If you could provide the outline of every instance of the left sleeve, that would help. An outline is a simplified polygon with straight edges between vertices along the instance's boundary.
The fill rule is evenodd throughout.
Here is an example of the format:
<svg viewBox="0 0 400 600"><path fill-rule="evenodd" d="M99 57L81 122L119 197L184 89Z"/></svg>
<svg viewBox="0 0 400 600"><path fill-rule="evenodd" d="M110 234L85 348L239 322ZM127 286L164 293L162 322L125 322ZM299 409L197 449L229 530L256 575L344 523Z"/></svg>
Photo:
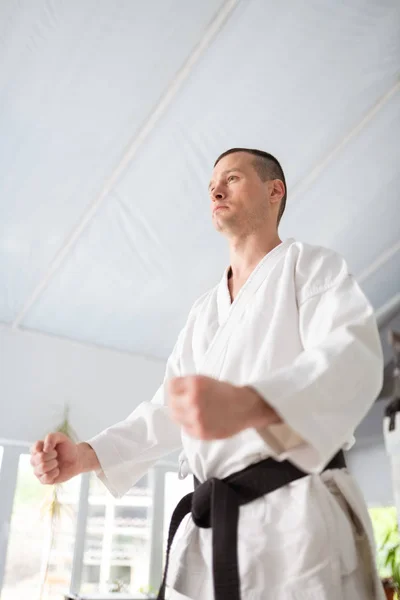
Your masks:
<svg viewBox="0 0 400 600"><path fill-rule="evenodd" d="M283 420L289 438L299 441L291 446L272 444L279 460L287 459L306 472L319 473L333 457L352 437L355 429L364 417L380 392L383 376L383 359L379 335L372 308L356 282L350 275L346 275L323 291L317 292L305 299L299 306L299 326L304 350L291 365L273 372L263 380L249 384L270 404ZM257 431L271 447L270 432Z"/></svg>

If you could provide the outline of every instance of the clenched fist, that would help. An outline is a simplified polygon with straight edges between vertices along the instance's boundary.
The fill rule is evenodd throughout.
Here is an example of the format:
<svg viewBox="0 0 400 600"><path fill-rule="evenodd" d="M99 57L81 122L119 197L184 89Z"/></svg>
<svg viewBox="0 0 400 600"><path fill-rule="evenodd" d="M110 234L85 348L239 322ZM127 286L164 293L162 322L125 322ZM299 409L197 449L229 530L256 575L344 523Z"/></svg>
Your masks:
<svg viewBox="0 0 400 600"><path fill-rule="evenodd" d="M44 441L38 441L31 447L31 457L30 462L39 481L44 484L56 484L64 482L70 479L81 472L80 467L78 451L78 446L65 435L61 433L52 433L47 435Z"/></svg>
<svg viewBox="0 0 400 600"><path fill-rule="evenodd" d="M171 379L168 385L169 403L172 418L183 427L187 434L193 437L205 440L222 439L232 436L247 428L262 428L272 424L280 422L280 418L254 389L247 387L239 387L206 376L188 376Z"/></svg>

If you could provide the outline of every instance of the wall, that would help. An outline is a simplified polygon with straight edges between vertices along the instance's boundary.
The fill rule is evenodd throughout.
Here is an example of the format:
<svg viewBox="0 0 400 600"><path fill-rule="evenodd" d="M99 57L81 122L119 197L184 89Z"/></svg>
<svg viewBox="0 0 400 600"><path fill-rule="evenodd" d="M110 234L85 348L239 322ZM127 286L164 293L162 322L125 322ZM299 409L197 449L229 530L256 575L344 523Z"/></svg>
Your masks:
<svg viewBox="0 0 400 600"><path fill-rule="evenodd" d="M78 343L37 333L26 332L0 327L0 438L30 442L39 438L59 424L62 418L64 404L70 405L70 421L81 439L86 439L109 425L126 417L141 401L150 399L163 379L164 362L143 358L99 348L86 346Z"/></svg>
<svg viewBox="0 0 400 600"><path fill-rule="evenodd" d="M386 404L385 400L376 402L356 431L356 445L347 453L346 457L349 469L357 481L363 492L365 498L370 506L379 506L394 505L394 501L392 485L390 460L385 450L383 434L383 415Z"/></svg>

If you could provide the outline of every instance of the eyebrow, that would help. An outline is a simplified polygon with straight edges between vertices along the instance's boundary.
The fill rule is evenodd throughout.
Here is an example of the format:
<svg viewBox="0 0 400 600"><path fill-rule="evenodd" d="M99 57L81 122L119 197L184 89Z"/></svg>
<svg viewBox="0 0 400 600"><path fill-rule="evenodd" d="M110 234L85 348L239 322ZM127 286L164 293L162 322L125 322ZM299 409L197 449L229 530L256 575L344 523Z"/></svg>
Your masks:
<svg viewBox="0 0 400 600"><path fill-rule="evenodd" d="M237 168L231 168L233 169L226 170L221 173L221 175L226 175L233 172L238 172L243 173L243 171L241 169ZM211 180L208 186L208 190L210 190L211 185L214 183L213 180Z"/></svg>

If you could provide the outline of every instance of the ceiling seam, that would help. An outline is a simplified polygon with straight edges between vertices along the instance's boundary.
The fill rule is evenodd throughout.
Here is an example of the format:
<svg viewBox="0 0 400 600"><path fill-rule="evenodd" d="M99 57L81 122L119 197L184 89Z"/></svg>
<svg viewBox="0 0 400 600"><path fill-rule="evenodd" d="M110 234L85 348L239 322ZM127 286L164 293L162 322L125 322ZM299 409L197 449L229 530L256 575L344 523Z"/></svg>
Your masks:
<svg viewBox="0 0 400 600"><path fill-rule="evenodd" d="M97 344L93 342L80 340L66 336L27 328L18 328L17 331L20 333L30 335L37 335L55 339L59 341L63 341L80 345L89 348L100 350L112 351L114 353L143 359L153 361L163 362L165 360L153 355L143 354L124 349L120 349L116 347L101 344ZM400 310L400 293L397 293L386 302L374 311L379 329L383 328L387 323L395 317ZM12 327L12 323L0 323L0 330L16 330Z"/></svg>
<svg viewBox="0 0 400 600"><path fill-rule="evenodd" d="M290 195L292 200L301 193L305 191L317 178L324 169L349 142L361 132L390 99L394 95L400 90L400 80L379 98L373 106L361 120L357 125L353 127L329 153L315 165L311 172L292 188L293 190Z"/></svg>
<svg viewBox="0 0 400 600"><path fill-rule="evenodd" d="M363 283L372 275L384 264L390 260L400 249L400 240L392 246L387 249L382 253L372 262L370 266L363 270L360 275L356 276L358 283Z"/></svg>
<svg viewBox="0 0 400 600"><path fill-rule="evenodd" d="M57 342L63 342L76 345L84 348L108 352L124 357L128 357L165 365L166 359L159 356L148 354L138 353L140 352L119 348L114 346L76 339L64 335L38 330L21 327L19 328L13 328L11 323L0 323L0 331L8 331L18 335L22 335L30 337L43 337L47 339L53 339Z"/></svg>
<svg viewBox="0 0 400 600"><path fill-rule="evenodd" d="M376 309L375 314L379 329L383 328L387 325L396 317L400 310L400 293L397 293L377 310Z"/></svg>
<svg viewBox="0 0 400 600"><path fill-rule="evenodd" d="M195 65L221 30L240 0L226 0L212 20L202 37L171 81L167 89L128 146L124 154L103 186L101 191L87 209L78 223L66 239L64 244L56 254L46 272L27 299L12 323L12 328L17 329L31 308L42 294L78 239L93 220L106 196L130 163L137 151L152 131L169 106L179 90L192 71Z"/></svg>
<svg viewBox="0 0 400 600"><path fill-rule="evenodd" d="M63 342L71 344L75 344L84 348L108 352L125 357L140 359L151 362L165 364L166 360L158 356L143 354L125 349L120 349L116 347L99 344L93 342L80 340L66 336L25 328L13 329L11 323L0 323L0 330L16 331L16 333L34 337L37 336L56 340L58 342ZM393 318L395 318L400 309L400 293L396 293L391 299L374 311L379 330L384 329Z"/></svg>

